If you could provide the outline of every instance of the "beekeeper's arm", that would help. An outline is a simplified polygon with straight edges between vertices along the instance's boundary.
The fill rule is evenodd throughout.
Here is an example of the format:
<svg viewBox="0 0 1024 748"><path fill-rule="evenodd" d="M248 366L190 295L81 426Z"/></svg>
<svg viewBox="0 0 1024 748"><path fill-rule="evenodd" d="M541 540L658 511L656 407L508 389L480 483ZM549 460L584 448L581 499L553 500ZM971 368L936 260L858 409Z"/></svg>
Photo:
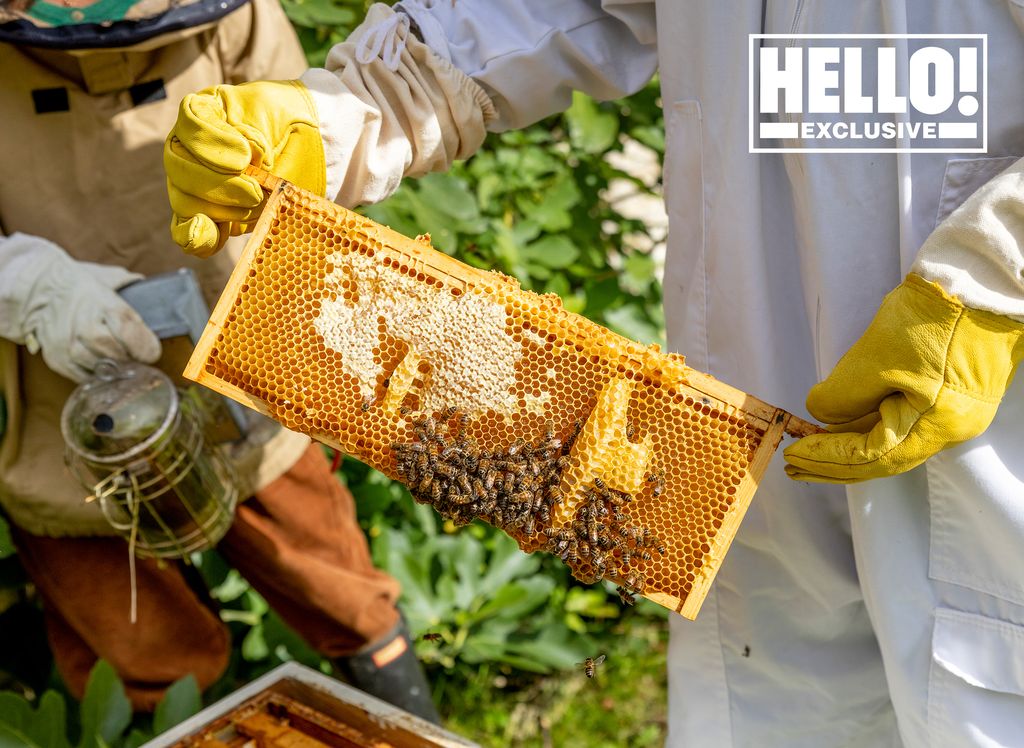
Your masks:
<svg viewBox="0 0 1024 748"><path fill-rule="evenodd" d="M117 295L116 289L142 277L119 267L76 261L57 245L39 237L16 233L9 237L0 236L0 337L28 347L34 353L40 351L49 368L74 381L86 380L100 359L135 360L151 363L159 358L161 347L159 341L132 308Z"/></svg>
<svg viewBox="0 0 1024 748"><path fill-rule="evenodd" d="M569 106L574 88L604 99L635 92L652 76L656 63L653 3L528 0L484 3L419 0L390 7L376 4L349 40L331 49L325 68L308 70L299 80L220 86L184 98L164 153L175 241L188 252L205 256L218 250L229 235L244 233L258 214L263 192L255 180L241 174L251 162L295 183L349 206L379 201L395 191L402 177L447 169L453 160L470 156L482 142L487 131L521 127Z"/></svg>
<svg viewBox="0 0 1024 748"><path fill-rule="evenodd" d="M866 332L842 358L827 379L810 390L807 403L810 413L838 433L805 437L786 450L787 474L802 481L851 482L897 474L915 467L943 449L979 435L989 426L1024 354L1024 163L1022 159L980 189L938 226L923 245L904 283L888 295Z"/></svg>

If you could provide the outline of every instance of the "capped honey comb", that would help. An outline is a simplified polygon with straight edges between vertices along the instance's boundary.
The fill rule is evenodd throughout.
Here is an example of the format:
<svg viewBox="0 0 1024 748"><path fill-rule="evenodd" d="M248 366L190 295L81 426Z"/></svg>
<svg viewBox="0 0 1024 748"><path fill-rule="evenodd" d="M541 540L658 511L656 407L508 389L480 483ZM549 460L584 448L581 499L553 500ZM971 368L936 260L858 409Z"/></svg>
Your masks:
<svg viewBox="0 0 1024 748"><path fill-rule="evenodd" d="M433 474L435 461L455 450L446 439L456 438L479 459L530 475L526 467L512 467L509 456L524 453L546 456L546 474L549 507L534 512L539 519L496 522L494 508L476 514L502 527L527 551L555 549L581 579L609 578L689 618L695 617L782 434L804 435L816 427L686 366L682 356L637 344L563 308L557 296L528 293L508 276L471 268L431 248L427 236L413 240L263 172L251 168L269 193L261 218L189 364L186 376L361 460L393 478L409 481L418 461ZM599 489L630 539L614 546L587 543L599 521L605 533L615 520L585 507ZM461 503L454 476L443 491L420 473L411 483L418 500ZM469 478L458 478L468 491L499 491L504 482L479 469L472 490ZM567 546L572 526L578 527L579 547L594 552L579 558ZM437 444L423 442L425 429L437 434ZM640 544L643 531L654 540Z"/></svg>

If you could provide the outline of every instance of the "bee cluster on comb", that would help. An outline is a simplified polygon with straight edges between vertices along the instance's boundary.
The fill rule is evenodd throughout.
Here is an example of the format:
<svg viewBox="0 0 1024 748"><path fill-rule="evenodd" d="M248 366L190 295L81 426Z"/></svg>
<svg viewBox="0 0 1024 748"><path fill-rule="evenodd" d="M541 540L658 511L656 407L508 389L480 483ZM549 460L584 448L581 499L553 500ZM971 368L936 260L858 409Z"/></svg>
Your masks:
<svg viewBox="0 0 1024 748"><path fill-rule="evenodd" d="M632 494L607 487L599 477L585 491L570 520L560 527L551 523L556 509L565 502L561 487L564 470L570 465L570 453L583 425L577 422L565 440L556 436L553 425L547 424L544 437L531 445L520 437L504 450L483 450L467 432L468 416L449 407L438 420L426 414L412 420L415 441L392 444L398 475L418 502L428 504L459 527L478 518L518 538L521 544L559 556L580 580L592 583L608 578L619 582L626 603L630 593L643 593L647 586L644 574L634 567L633 560L651 561L651 550L664 555L665 542L624 514L623 507L633 501Z"/></svg>

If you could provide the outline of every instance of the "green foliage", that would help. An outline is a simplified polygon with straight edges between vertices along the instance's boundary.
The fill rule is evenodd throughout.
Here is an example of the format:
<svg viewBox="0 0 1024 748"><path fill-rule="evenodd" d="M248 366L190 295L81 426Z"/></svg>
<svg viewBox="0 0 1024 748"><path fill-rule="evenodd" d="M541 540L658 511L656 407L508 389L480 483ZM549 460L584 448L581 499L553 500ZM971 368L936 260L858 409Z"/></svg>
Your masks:
<svg viewBox="0 0 1024 748"><path fill-rule="evenodd" d="M42 694L35 708L28 698L12 692L0 692L0 748L134 748L196 713L201 707L200 694L194 678L190 675L173 684L157 707L150 727L145 717L134 717L122 683L113 668L107 662L99 661L91 672L77 718L79 737L76 742L70 735L76 730L69 717L64 696L55 690L49 690Z"/></svg>

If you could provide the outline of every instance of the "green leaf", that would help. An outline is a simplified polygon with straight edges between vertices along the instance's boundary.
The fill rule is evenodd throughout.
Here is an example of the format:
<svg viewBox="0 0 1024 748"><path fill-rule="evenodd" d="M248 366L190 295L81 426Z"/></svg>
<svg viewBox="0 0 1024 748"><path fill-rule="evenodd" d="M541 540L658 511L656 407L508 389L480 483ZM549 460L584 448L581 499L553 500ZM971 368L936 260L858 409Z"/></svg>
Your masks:
<svg viewBox="0 0 1024 748"><path fill-rule="evenodd" d="M634 252L627 256L623 268L624 272L621 281L623 289L633 295L643 295L655 279L655 261L650 255L639 252Z"/></svg>
<svg viewBox="0 0 1024 748"><path fill-rule="evenodd" d="M46 748L30 738L29 735L15 727L0 722L0 748Z"/></svg>
<svg viewBox="0 0 1024 748"><path fill-rule="evenodd" d="M67 707L64 697L55 691L46 691L41 698L33 720L33 724L29 732L38 743L45 748L68 748L69 742L66 735L67 729Z"/></svg>
<svg viewBox="0 0 1024 748"><path fill-rule="evenodd" d="M16 552L7 522L1 515L0 518L0 560L14 555Z"/></svg>
<svg viewBox="0 0 1024 748"><path fill-rule="evenodd" d="M573 146L587 153L600 153L610 148L616 141L619 129L619 117L614 113L603 111L594 100L580 92L574 92L572 106L564 113L569 126L570 140Z"/></svg>
<svg viewBox="0 0 1024 748"><path fill-rule="evenodd" d="M172 684L156 707L153 719L153 729L155 734L163 733L198 712L202 707L200 690L194 676L190 674Z"/></svg>
<svg viewBox="0 0 1024 748"><path fill-rule="evenodd" d="M139 748L152 739L154 736L138 728L133 728L127 737L123 741L121 748Z"/></svg>
<svg viewBox="0 0 1024 748"><path fill-rule="evenodd" d="M575 613L592 618L617 618L620 614L621 607L610 601L603 589L597 588L589 588L574 587L569 590L566 601L566 610Z"/></svg>
<svg viewBox="0 0 1024 748"><path fill-rule="evenodd" d="M481 543L473 538L467 533L462 533L455 537L447 540L454 540L453 547L449 550L442 548L442 552L446 558L452 559L457 582L454 589L455 601L460 608L467 609L478 594L487 595L492 591L481 585L483 570L483 547Z"/></svg>
<svg viewBox="0 0 1024 748"><path fill-rule="evenodd" d="M79 748L95 748L112 743L121 737L130 724L132 713L131 705L125 693L124 688L113 667L107 662L99 660L91 672L87 683L84 697L80 705L82 732Z"/></svg>
<svg viewBox="0 0 1024 748"><path fill-rule="evenodd" d="M556 584L552 578L545 576L535 576L506 584L483 606L475 617L481 619L497 615L505 619L518 620L546 602Z"/></svg>
<svg viewBox="0 0 1024 748"><path fill-rule="evenodd" d="M449 174L439 173L430 173L417 181L421 192L429 195L431 202L435 204L439 211L453 218L463 221L471 221L476 219L479 215L477 200L463 181Z"/></svg>
<svg viewBox="0 0 1024 748"><path fill-rule="evenodd" d="M506 647L507 651L551 668L563 670L572 668L586 657L590 648L586 640L573 634L566 626L549 626L544 628L538 637L527 640L509 642Z"/></svg>
<svg viewBox="0 0 1024 748"><path fill-rule="evenodd" d="M523 248L523 256L528 260L553 269L559 269L567 267L573 263L579 255L579 251L573 243L567 237L560 235L549 235L531 243Z"/></svg>
<svg viewBox="0 0 1024 748"><path fill-rule="evenodd" d="M609 326L615 331L629 338L645 344L656 343L660 341L661 333L648 319L641 308L634 304L624 306L606 311L604 316Z"/></svg>
<svg viewBox="0 0 1024 748"><path fill-rule="evenodd" d="M360 518L367 518L384 511L401 499L401 493L393 483L375 483L365 482L353 488L352 491L356 499L356 505Z"/></svg>
<svg viewBox="0 0 1024 748"><path fill-rule="evenodd" d="M231 569L223 582L210 590L210 595L216 600L220 602L230 602L239 598L250 589L250 585L241 575L237 570Z"/></svg>
<svg viewBox="0 0 1024 748"><path fill-rule="evenodd" d="M270 650L266 643L263 634L263 629L262 622L250 628L245 636L242 643L241 651L243 658L247 661L254 662L263 660L270 656Z"/></svg>
<svg viewBox="0 0 1024 748"><path fill-rule="evenodd" d="M507 535L499 534L494 537L492 554L488 562L487 569L481 582L481 586L486 590L497 590L509 582L520 577L528 577L536 573L540 566L540 560L537 556L524 553L519 548L517 543Z"/></svg>

